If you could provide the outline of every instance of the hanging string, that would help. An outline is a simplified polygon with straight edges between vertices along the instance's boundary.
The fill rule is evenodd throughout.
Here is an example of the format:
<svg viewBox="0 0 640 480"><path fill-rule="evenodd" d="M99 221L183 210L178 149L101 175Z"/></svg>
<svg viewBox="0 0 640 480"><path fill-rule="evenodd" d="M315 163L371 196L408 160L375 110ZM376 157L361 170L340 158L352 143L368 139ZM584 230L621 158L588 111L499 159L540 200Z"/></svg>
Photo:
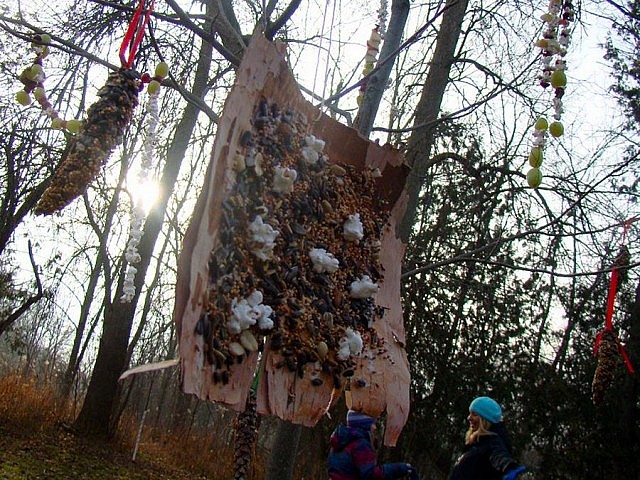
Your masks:
<svg viewBox="0 0 640 480"><path fill-rule="evenodd" d="M380 6L378 12L378 24L379 32L382 38L384 38L386 31L387 26L388 8L388 4L387 0L380 0Z"/></svg>
<svg viewBox="0 0 640 480"><path fill-rule="evenodd" d="M146 26L148 22L154 6L154 0L150 0L149 8L144 9L147 0L139 0L138 6L131 20L120 47L119 55L122 67L128 69L132 68L136 52L142 40Z"/></svg>
<svg viewBox="0 0 640 480"><path fill-rule="evenodd" d="M149 83L147 90L149 96L146 108L147 118L145 136L143 143L143 156L141 170L138 176L138 184L146 183L153 163L154 149L157 127L159 119L158 96L162 79L168 74L168 66L163 61L157 67L153 78L146 73L141 80L141 84ZM134 265L140 262L141 258L137 248L143 235L143 227L145 216L142 200L140 198L132 208L129 239L125 253L125 259L128 265L125 274L122 294L120 301L124 303L131 302L135 295L135 277L137 273L137 269ZM119 54L122 67L128 69L132 68L137 50L142 40L148 22L154 6L154 0L150 0L148 8L145 9L146 0L140 0L123 39Z"/></svg>
<svg viewBox="0 0 640 480"><path fill-rule="evenodd" d="M318 48L316 60L316 65L313 82L312 89L312 94L315 94L318 74L318 70L320 61L320 57L323 45L324 37L324 32L326 23L327 11L328 13L329 0L327 0L322 18L322 21L320 33L320 42ZM325 80L326 83L326 77Z"/></svg>
<svg viewBox="0 0 640 480"><path fill-rule="evenodd" d="M324 80L320 103L318 105L318 114L315 119L313 119L312 124L314 124L321 118L326 99L326 90L329 67L329 63L331 56L331 52L336 9L337 1L334 0L329 35L329 44L326 55L325 64ZM312 90L312 94L315 95L316 83L318 75L318 69L320 61L320 53L321 53L327 14L329 3L327 0L323 17L321 31L321 37L316 62L316 69L314 75L314 80Z"/></svg>
<svg viewBox="0 0 640 480"><path fill-rule="evenodd" d="M324 80L322 94L321 99L322 97L319 107L321 113L325 102L327 82L329 70L329 64L331 57L331 50L333 39L333 35L335 20L336 7L337 1L334 1L333 4L331 22L329 33L329 45L327 49L325 65Z"/></svg>
<svg viewBox="0 0 640 480"><path fill-rule="evenodd" d="M142 237L143 231L143 225L145 218L145 213L142 199L139 199L136 203L132 210L130 225L130 234L125 254L125 258L128 264L123 287L123 293L120 300L124 303L132 302L131 301L135 295L135 287L134 282L137 269L134 265L140 262L141 258L137 248ZM143 156L141 169L138 175L138 183L143 186L148 180L149 174L153 165L154 150L156 138L156 132L159 121L158 91L149 94L146 110L147 111L146 134L143 143Z"/></svg>

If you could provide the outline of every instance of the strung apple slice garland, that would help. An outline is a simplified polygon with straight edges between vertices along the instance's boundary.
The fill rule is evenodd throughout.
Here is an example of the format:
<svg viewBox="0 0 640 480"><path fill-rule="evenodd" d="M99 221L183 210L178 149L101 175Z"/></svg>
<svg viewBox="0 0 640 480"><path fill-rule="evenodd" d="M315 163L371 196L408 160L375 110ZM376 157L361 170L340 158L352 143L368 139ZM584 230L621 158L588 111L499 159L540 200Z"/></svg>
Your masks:
<svg viewBox="0 0 640 480"><path fill-rule="evenodd" d="M23 89L19 90L16 94L16 100L20 105L27 106L32 103L31 94L40 105L43 111L51 120L51 127L57 129L63 129L75 134L79 131L81 124L80 120L73 119L68 121L61 118L59 114L48 100L44 86L44 81L46 77L43 67L43 60L48 55L51 38L49 34L37 34L32 37L31 50L36 54L32 64L21 72L19 79L23 85Z"/></svg>
<svg viewBox="0 0 640 480"><path fill-rule="evenodd" d="M541 72L539 76L540 85L545 89L551 86L554 90L553 107L554 111L553 120L550 124L545 117L539 117L534 126L533 138L533 146L529 155L529 163L532 168L527 172L527 182L531 188L536 188L541 184L542 178L540 167L543 163L544 151L548 134L555 138L561 137L564 133L564 127L561 121L563 110L562 99L564 95L567 82L565 57L570 41L570 34L569 23L574 20L574 10L571 0L550 0L548 12L541 16L541 20L547 24L541 39L537 40L535 45L542 49Z"/></svg>
<svg viewBox="0 0 640 480"><path fill-rule="evenodd" d="M147 74L143 75L141 81L148 84L147 90L148 96L146 107L147 118L145 136L143 143L143 155L141 169L137 177L139 186L147 183L152 169L157 128L159 121L159 115L158 98L162 79L168 75L168 65L162 61L155 69L155 76L151 77ZM125 254L125 258L128 263L123 286L123 293L120 299L121 303L130 303L134 297L136 291L134 282L137 269L134 265L140 262L141 258L137 249L143 233L143 225L145 218L145 213L141 199L136 204L132 206L129 238Z"/></svg>

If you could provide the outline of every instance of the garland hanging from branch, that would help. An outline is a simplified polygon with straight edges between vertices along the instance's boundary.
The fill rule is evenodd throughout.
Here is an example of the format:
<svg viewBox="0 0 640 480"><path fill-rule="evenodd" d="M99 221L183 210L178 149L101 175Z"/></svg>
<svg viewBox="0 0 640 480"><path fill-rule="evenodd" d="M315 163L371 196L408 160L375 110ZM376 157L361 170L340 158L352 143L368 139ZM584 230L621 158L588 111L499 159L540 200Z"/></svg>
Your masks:
<svg viewBox="0 0 640 480"><path fill-rule="evenodd" d="M560 120L563 112L563 106L562 99L564 95L567 82L565 58L570 41L570 24L574 19L574 9L571 0L550 0L547 12L540 17L545 24L545 28L541 39L536 42L536 46L542 50L541 73L538 78L541 86L545 89L552 87L554 92L553 105L553 120L551 124L543 115L535 122L533 136L533 146L529 155L529 163L531 168L527 173L527 182L531 188L536 188L541 184L542 178L541 166L543 162L545 148L548 134L556 139L564 134L564 127Z"/></svg>
<svg viewBox="0 0 640 480"><path fill-rule="evenodd" d="M154 149L156 138L156 132L159 120L158 98L162 79L168 75L168 65L162 61L155 69L155 76L151 78L143 77L142 82L149 81L148 91L148 99L146 109L147 116L146 133L143 145L143 156L141 170L138 176L138 182L141 186L147 183L153 163ZM142 237L145 214L141 198L132 207L129 238L125 254L125 258L128 264L123 287L122 302L130 302L136 293L134 282L137 269L134 265L139 263L141 259L137 248Z"/></svg>
<svg viewBox="0 0 640 480"><path fill-rule="evenodd" d="M32 37L31 49L36 54L32 64L20 73L19 79L23 85L23 89L19 90L16 94L16 99L18 103L24 106L29 106L32 102L31 94L39 104L44 114L50 118L52 128L66 130L72 134L78 133L81 125L80 121L75 119L69 120L63 120L48 99L44 86L44 81L46 77L43 67L44 58L49 54L49 46L51 43L51 36L47 34L38 34Z"/></svg>
<svg viewBox="0 0 640 480"><path fill-rule="evenodd" d="M373 70L377 61L377 56L379 52L379 47L381 42L384 37L386 31L387 15L387 0L382 0L378 12L378 24L372 29L370 37L367 43L367 50L364 59L364 66L362 71L363 79L360 85L357 101L358 106L361 106L367 87L367 77Z"/></svg>
<svg viewBox="0 0 640 480"><path fill-rule="evenodd" d="M143 145L143 160L138 179L139 184L146 184L152 166L157 125L159 120L158 111L158 97L162 80L168 75L168 65L164 62L158 63L153 78L148 72L141 76L133 70L135 56L153 9L154 0L146 6L147 0L140 0L119 49L121 67L118 71L110 73L106 85L97 92L99 100L88 109L86 121L64 120L49 102L44 87L45 74L43 67L44 58L48 55L52 37L47 34L33 35L31 47L35 55L32 65L24 69L18 77L24 87L16 93L16 101L24 106L31 105L33 96L50 119L52 128L65 130L71 135L66 155L62 159L47 188L33 211L37 214L51 214L60 210L86 191L89 184L97 175L113 149L120 143L138 102L138 94L144 84L148 84L147 91L149 95L146 108L147 118L145 137ZM132 207L129 238L124 258L128 263L121 301L130 302L135 294L134 280L137 269L133 266L141 260L137 248L142 236L142 230L145 214L142 202L138 201Z"/></svg>
<svg viewBox="0 0 640 480"><path fill-rule="evenodd" d="M36 214L52 214L62 209L85 192L90 182L95 179L111 152L122 140L123 135L133 116L134 110L138 103L138 94L141 83L138 74L132 69L136 51L140 44L153 7L153 0L146 9L146 0L140 0L126 33L120 49L121 68L109 74L106 84L98 92L99 100L88 109L86 119L82 122L77 136L73 138L67 155L62 160L43 195L34 210Z"/></svg>
<svg viewBox="0 0 640 480"><path fill-rule="evenodd" d="M379 46L383 37L382 36L377 25L376 27L372 29L370 37L367 43L367 51L364 60L364 66L362 71L363 79L360 85L357 100L358 106L361 106L368 84L367 77L372 71L375 65L379 51Z"/></svg>

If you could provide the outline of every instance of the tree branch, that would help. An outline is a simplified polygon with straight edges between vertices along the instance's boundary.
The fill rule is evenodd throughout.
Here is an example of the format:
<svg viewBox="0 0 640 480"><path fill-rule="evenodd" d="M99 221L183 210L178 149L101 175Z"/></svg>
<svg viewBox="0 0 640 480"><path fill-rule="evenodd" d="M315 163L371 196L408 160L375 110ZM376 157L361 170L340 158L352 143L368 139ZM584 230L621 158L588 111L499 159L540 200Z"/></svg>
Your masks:
<svg viewBox="0 0 640 480"><path fill-rule="evenodd" d="M282 28L295 12L301 3L301 0L292 0L280 16L273 23L269 23L265 31L265 36L267 39L272 40L277 32Z"/></svg>
<svg viewBox="0 0 640 480"><path fill-rule="evenodd" d="M237 57L225 47L215 39L213 35L206 32L197 25L191 19L174 0L166 0L166 2L174 11L187 28L191 30L195 34L212 45L222 56L236 67L240 66L240 58Z"/></svg>
<svg viewBox="0 0 640 480"><path fill-rule="evenodd" d="M573 211L587 195L595 190L597 186L603 182L617 171L624 169L627 165L623 165L618 167L583 193L561 213L558 217L535 229L517 233L494 241L480 247L445 260L428 264L402 273L401 278L405 279L423 272L434 270L439 267L455 263L472 261L489 263L489 260L474 257L473 255L488 250L493 249L501 245L530 235L543 233L546 229L556 224L566 215ZM598 274L603 271L576 273L569 274L551 271L541 270L542 272L561 277L571 277ZM610 226L610 228L624 225L629 221L626 220ZM539 270L532 267L522 267L521 270L535 271ZM519 267L509 265L508 267L515 269L519 269Z"/></svg>
<svg viewBox="0 0 640 480"><path fill-rule="evenodd" d="M28 245L29 257L36 282L37 289L37 293L29 297L22 305L7 316L4 320L0 321L0 336L6 331L34 304L44 297L44 292L36 263L34 258L31 240L29 240Z"/></svg>

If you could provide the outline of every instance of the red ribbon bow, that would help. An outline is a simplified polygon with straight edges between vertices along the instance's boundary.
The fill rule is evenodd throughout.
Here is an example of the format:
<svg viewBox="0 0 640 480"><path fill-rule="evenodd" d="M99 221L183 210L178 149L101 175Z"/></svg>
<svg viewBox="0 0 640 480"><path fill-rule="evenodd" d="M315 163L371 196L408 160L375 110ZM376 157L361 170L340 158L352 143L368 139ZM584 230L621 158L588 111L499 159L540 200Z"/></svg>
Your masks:
<svg viewBox="0 0 640 480"><path fill-rule="evenodd" d="M122 67L131 69L132 67L136 52L142 40L143 35L150 16L153 10L155 0L151 0L148 8L143 12L146 0L139 0L138 6L132 18L120 48L119 54ZM129 52L127 57L127 48Z"/></svg>

